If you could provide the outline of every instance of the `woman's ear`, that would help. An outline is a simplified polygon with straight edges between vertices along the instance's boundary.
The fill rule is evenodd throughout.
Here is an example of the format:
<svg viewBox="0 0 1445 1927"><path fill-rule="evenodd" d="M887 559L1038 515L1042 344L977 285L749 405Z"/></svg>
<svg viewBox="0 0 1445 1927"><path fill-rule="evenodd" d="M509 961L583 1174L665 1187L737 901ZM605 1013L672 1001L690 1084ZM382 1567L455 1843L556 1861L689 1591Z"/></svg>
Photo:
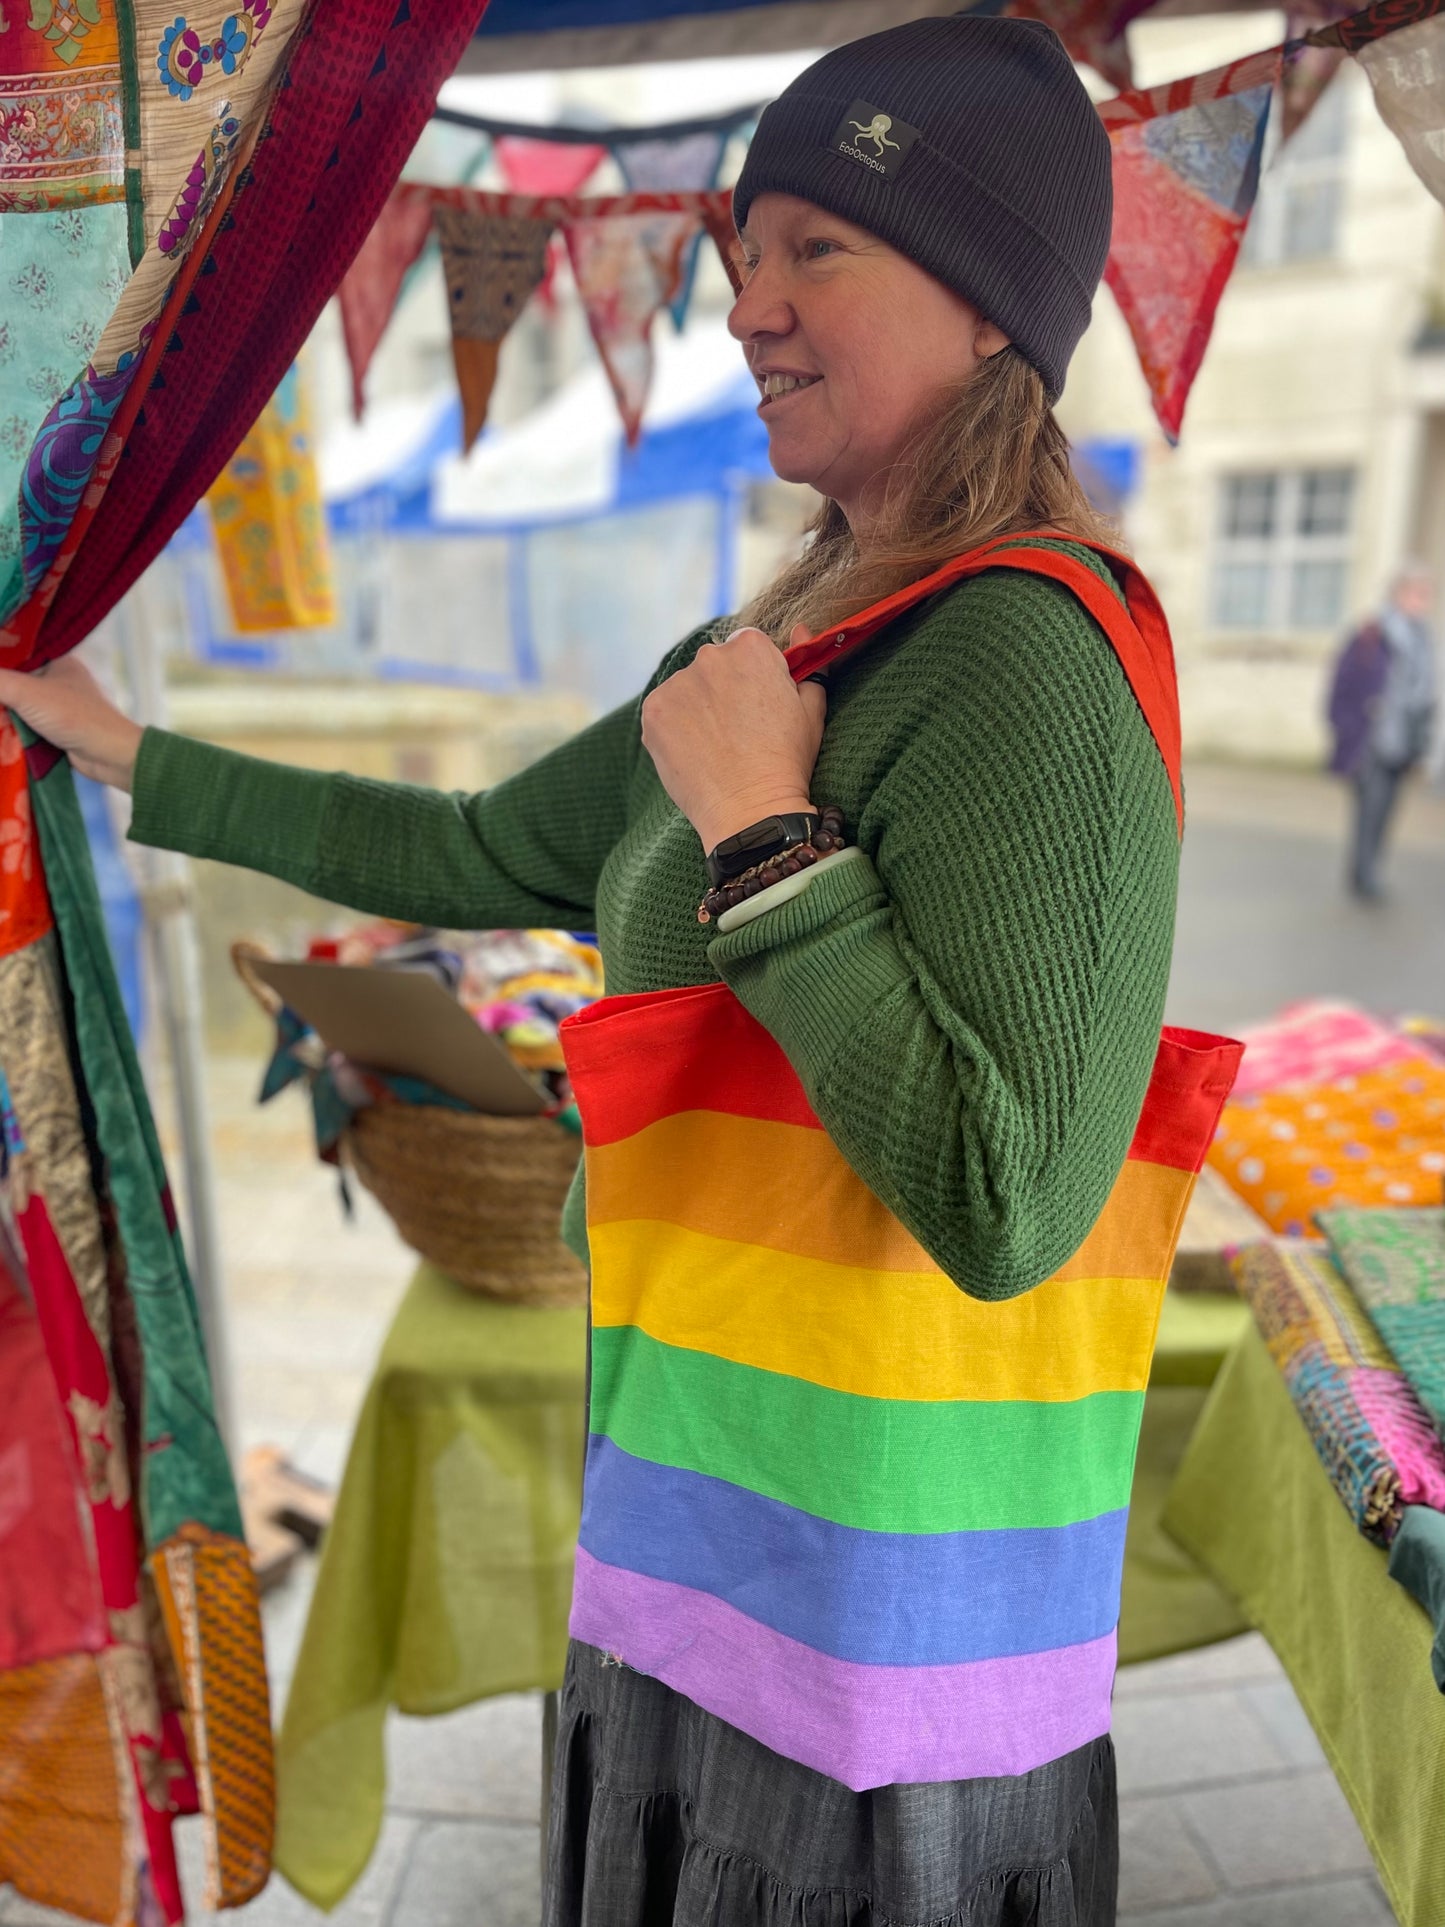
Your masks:
<svg viewBox="0 0 1445 1927"><path fill-rule="evenodd" d="M1011 344L1011 339L1000 327L980 316L975 328L973 347L976 355L981 360L989 359Z"/></svg>

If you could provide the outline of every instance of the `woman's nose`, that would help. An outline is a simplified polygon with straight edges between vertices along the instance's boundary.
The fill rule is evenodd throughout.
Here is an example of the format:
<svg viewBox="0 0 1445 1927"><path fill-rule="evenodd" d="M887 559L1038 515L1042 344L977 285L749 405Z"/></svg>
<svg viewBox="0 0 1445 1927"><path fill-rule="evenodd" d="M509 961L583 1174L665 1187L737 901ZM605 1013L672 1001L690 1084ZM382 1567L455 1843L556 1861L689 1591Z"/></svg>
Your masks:
<svg viewBox="0 0 1445 1927"><path fill-rule="evenodd" d="M735 339L744 344L755 341L764 336L782 336L791 332L795 319L790 305L785 298L776 273L761 262L750 272L728 315L728 328Z"/></svg>

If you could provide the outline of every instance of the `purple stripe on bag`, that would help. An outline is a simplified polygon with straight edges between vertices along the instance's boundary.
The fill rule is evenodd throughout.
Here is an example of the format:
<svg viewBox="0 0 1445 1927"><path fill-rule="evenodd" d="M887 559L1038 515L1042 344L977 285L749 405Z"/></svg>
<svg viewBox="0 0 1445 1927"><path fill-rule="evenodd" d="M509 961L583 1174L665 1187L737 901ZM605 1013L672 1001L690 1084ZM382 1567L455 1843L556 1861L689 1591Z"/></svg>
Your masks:
<svg viewBox="0 0 1445 1927"><path fill-rule="evenodd" d="M871 1666L836 1660L762 1626L711 1595L606 1565L578 1549L570 1630L573 1637L618 1657L773 1749L859 1791L883 1785L1020 1774L1055 1759L1108 1732L1117 1635L1030 1655L928 1667Z"/></svg>

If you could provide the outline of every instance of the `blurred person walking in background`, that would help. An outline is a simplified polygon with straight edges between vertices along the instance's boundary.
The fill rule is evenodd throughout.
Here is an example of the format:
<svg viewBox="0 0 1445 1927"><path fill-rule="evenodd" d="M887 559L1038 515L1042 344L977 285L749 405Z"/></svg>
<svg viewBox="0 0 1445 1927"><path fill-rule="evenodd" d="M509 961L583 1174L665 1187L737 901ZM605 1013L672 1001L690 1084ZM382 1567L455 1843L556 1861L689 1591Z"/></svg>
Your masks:
<svg viewBox="0 0 1445 1927"><path fill-rule="evenodd" d="M1432 571L1422 563L1410 563L1398 573L1384 608L1349 637L1336 663L1327 710L1335 741L1329 768L1352 781L1355 801L1348 883L1353 895L1369 902L1382 898L1379 870L1386 834L1397 805L1404 777L1426 758L1430 745L1436 702L1435 639L1428 621L1435 587Z"/></svg>

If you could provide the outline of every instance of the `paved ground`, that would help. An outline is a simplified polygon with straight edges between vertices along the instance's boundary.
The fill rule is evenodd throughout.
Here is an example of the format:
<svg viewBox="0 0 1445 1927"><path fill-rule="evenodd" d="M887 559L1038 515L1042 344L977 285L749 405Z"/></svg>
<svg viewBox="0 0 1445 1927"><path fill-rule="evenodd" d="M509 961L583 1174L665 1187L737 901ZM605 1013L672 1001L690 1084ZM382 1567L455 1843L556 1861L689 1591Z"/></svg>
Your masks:
<svg viewBox="0 0 1445 1927"><path fill-rule="evenodd" d="M1122 1674L1116 1712L1123 1837L1122 1915L1134 1927L1378 1927L1392 1917L1370 1869L1369 1855L1288 1684L1261 1638L1251 1636ZM1413 797L1392 870L1398 894L1379 908L1359 908L1339 894L1341 799L1334 787L1311 779L1205 768L1194 772L1170 1019L1201 1025L1239 1024L1297 996L1328 991L1353 995L1384 1009L1440 1007L1445 995L1445 799ZM363 1194L354 1225L342 1222L332 1175L310 1161L304 1106L293 1093L262 1113L249 1103L259 1066L226 1060L212 1065L210 1085L227 1273L230 1336L243 1443L276 1441L306 1470L336 1479L373 1357L413 1264L386 1220ZM365 1879L332 1918L341 1927L534 1927L538 1910L539 1705L522 1695L436 1721L395 1720L390 1736L391 1802L382 1842ZM309 1564L266 1601L267 1634L278 1703L284 1698L311 1586ZM240 1917L258 1927L297 1927L320 1918L279 1880ZM57 1920L11 1898L0 1909L6 1927Z"/></svg>

